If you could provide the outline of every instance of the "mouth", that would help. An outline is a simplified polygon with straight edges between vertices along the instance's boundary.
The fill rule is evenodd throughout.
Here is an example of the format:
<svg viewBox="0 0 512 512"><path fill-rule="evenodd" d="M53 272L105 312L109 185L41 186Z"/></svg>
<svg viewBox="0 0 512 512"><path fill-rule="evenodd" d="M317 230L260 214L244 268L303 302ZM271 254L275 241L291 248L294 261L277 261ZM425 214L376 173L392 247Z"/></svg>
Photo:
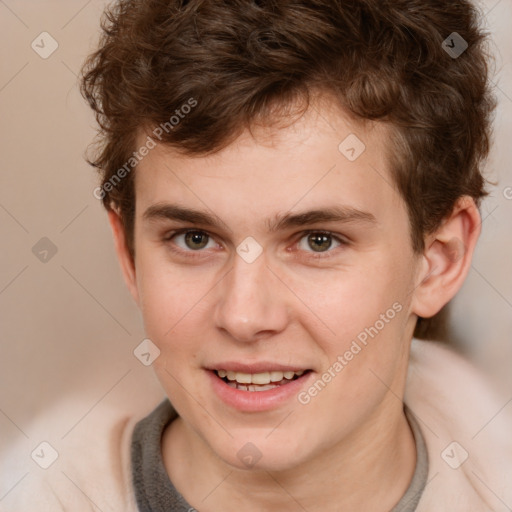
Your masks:
<svg viewBox="0 0 512 512"><path fill-rule="evenodd" d="M260 392L272 390L284 386L288 385L292 382L303 379L313 370L281 371L277 370L257 373L246 373L220 369L212 371L217 378L221 380L231 388L248 392Z"/></svg>

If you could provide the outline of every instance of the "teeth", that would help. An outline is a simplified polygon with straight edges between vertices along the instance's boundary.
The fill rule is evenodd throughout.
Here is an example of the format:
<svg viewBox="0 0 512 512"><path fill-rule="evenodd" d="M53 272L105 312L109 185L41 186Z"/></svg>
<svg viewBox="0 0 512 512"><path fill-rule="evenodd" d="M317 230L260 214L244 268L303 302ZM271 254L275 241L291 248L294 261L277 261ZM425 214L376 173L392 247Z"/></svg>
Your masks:
<svg viewBox="0 0 512 512"><path fill-rule="evenodd" d="M233 372L233 378L229 378L229 380L234 380L239 383L246 384L251 384L252 381L251 374L238 372ZM230 373L232 372L228 372L228 378Z"/></svg>
<svg viewBox="0 0 512 512"><path fill-rule="evenodd" d="M260 373L251 375L251 382L252 384L265 385L270 383L271 381L269 372L263 372L265 373Z"/></svg>
<svg viewBox="0 0 512 512"><path fill-rule="evenodd" d="M217 373L220 378L226 378L230 381L235 381L241 384L255 384L260 386L278 382L284 379L292 380L295 375L300 376L305 372L303 371L299 371L295 372L291 371L284 372L276 371L267 372L252 374L221 370L217 370Z"/></svg>
<svg viewBox="0 0 512 512"><path fill-rule="evenodd" d="M254 392L263 391L273 389L280 386L275 384L261 385L253 385L239 384L235 381L228 381L227 385L235 389L236 389Z"/></svg>

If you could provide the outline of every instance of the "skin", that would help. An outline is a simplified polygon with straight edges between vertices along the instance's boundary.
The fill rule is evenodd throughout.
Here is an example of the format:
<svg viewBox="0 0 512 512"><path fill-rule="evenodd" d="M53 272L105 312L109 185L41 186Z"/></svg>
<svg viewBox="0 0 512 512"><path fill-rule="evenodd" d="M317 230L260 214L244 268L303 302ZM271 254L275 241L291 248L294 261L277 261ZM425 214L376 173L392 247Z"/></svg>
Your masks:
<svg viewBox="0 0 512 512"><path fill-rule="evenodd" d="M410 483L416 463L415 444L401 401L404 391L410 345L417 316L431 317L454 296L466 277L480 229L480 216L472 199L463 196L439 231L428 236L424 254L412 252L406 205L393 186L386 155L389 134L384 124L356 124L327 100L308 109L305 115L289 126L244 131L236 141L212 156L191 157L159 144L138 165L136 175L135 262L128 255L120 219L114 211L108 213L126 283L142 312L146 333L161 352L152 366L179 416L164 432L162 447L165 466L174 485L191 505L202 511L318 511L361 510L388 511L398 502ZM266 360L312 370L306 389L349 348L353 340L398 301L402 310L305 406L294 398L269 411L241 412L225 405L213 391L205 367L223 361L252 362ZM376 221L322 222L270 232L265 221L278 215L341 205L356 208L372 215ZM143 218L150 206L174 203L216 215L223 222L218 228L162 218ZM338 149L338 144L353 132L366 144L366 150L352 163ZM264 250L253 263L246 263L235 250L248 235L254 238ZM262 456L255 466L248 467L236 454L248 441L255 445ZM304 233L306 229L328 231L334 236L320 249ZM184 234L173 236L173 231L184 228L204 231L199 250ZM335 236L348 243L340 245Z"/></svg>

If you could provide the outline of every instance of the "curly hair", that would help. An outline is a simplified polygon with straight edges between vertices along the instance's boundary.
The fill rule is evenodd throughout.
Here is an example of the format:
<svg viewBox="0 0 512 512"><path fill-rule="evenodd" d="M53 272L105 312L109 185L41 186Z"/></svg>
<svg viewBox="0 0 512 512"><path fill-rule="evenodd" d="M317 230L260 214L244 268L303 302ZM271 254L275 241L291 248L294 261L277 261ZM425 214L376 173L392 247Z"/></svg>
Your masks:
<svg viewBox="0 0 512 512"><path fill-rule="evenodd" d="M99 47L83 64L80 89L94 111L100 127L94 158L88 161L101 172L101 198L106 209L116 208L120 212L130 254L134 257L133 237L135 205L134 174L128 166L136 168L136 134L161 126L158 139L188 155L205 155L222 150L254 123L270 123L286 113L288 107L301 101L307 107L314 92L329 92L348 115L360 120L374 120L388 124L392 134L389 155L394 183L406 203L410 222L411 244L416 253L424 252L424 236L436 230L451 212L457 199L464 194L473 197L478 207L487 194L482 169L490 147L491 119L496 102L488 83L487 35L480 26L478 10L468 1L411 0L118 0L105 10ZM419 319L414 336L438 339L446 308L430 319ZM453 55L456 40L461 52Z"/></svg>

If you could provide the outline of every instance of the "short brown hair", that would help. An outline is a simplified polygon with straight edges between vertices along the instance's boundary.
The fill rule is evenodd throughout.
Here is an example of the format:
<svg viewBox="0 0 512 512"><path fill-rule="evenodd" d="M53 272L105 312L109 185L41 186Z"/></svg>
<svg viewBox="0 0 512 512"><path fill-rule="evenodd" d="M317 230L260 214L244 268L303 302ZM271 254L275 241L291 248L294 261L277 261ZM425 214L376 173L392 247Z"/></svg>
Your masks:
<svg viewBox="0 0 512 512"><path fill-rule="evenodd" d="M358 119L386 122L393 130L390 157L394 183L406 203L410 220L411 242L416 253L424 250L424 235L435 231L451 212L458 197L468 194L478 204L487 193L481 169L489 150L491 115L496 102L488 87L488 59L485 49L486 35L478 24L478 13L470 1L415 0L118 0L104 12L100 48L87 59L82 72L81 91L95 112L100 128L96 157L89 162L101 171L103 206L120 210L129 249L134 257L133 239L135 198L133 175L125 165L133 157L137 133L159 126L170 126L162 132L161 141L189 155L206 155L228 146L242 131L256 122L275 119L284 108L302 100L307 106L314 91L330 92L346 112ZM428 320L420 319L414 336L434 338L441 313ZM192 98L195 104L178 122L169 123ZM123 179L112 181L124 166ZM449 53L457 45L462 54Z"/></svg>

